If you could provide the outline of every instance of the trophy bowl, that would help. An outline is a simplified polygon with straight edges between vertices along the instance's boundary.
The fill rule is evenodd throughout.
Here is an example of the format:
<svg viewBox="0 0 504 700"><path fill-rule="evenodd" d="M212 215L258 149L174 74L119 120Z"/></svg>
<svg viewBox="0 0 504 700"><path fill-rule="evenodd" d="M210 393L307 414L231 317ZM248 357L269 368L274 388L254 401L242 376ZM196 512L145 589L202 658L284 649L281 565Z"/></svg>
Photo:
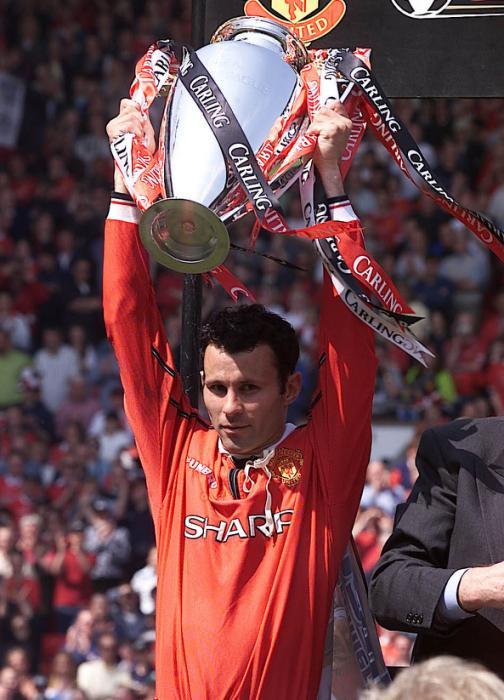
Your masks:
<svg viewBox="0 0 504 700"><path fill-rule="evenodd" d="M166 123L164 183L168 197L157 201L144 213L139 223L142 242L160 264L177 271L188 273L206 272L221 264L228 254L230 243L226 225L247 213L245 193L237 186L238 181L231 169L216 135L219 128L226 125L221 122L211 127L204 111L211 115L212 98L203 75L192 79L189 90L179 78L170 93ZM227 22L215 32L211 43L195 53L217 85L245 135L254 155L259 151L276 120L288 109L299 80L298 72L308 60L307 50L298 38L282 25L267 19L251 17L240 17Z"/></svg>

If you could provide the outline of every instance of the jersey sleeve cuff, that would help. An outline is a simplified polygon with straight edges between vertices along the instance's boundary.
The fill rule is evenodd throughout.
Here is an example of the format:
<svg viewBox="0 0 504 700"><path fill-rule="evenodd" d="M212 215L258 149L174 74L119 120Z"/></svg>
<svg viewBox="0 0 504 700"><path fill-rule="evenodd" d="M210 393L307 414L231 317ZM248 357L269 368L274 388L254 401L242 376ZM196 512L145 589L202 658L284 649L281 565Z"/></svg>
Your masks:
<svg viewBox="0 0 504 700"><path fill-rule="evenodd" d="M130 194L128 193L120 192L116 191L112 191L111 196L114 199L120 199L125 201L132 202L134 201Z"/></svg>
<svg viewBox="0 0 504 700"><path fill-rule="evenodd" d="M138 224L141 212L139 211L134 202L128 195L113 192L112 194L110 206L107 218L109 220L114 220L129 223Z"/></svg>
<svg viewBox="0 0 504 700"><path fill-rule="evenodd" d="M328 198L327 203L329 210L331 220L343 222L354 221L358 219L348 198L345 194L341 196Z"/></svg>

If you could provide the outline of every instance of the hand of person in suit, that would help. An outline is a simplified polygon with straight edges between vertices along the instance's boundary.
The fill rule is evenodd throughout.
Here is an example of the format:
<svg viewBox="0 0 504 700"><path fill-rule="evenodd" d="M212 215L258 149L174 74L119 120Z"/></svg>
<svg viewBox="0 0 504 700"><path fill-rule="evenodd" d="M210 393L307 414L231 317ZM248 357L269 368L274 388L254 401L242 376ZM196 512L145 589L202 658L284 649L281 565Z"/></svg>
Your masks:
<svg viewBox="0 0 504 700"><path fill-rule="evenodd" d="M474 612L484 607L504 609L504 562L500 562L491 566L470 568L461 578L458 590L458 598L460 606L468 612Z"/></svg>

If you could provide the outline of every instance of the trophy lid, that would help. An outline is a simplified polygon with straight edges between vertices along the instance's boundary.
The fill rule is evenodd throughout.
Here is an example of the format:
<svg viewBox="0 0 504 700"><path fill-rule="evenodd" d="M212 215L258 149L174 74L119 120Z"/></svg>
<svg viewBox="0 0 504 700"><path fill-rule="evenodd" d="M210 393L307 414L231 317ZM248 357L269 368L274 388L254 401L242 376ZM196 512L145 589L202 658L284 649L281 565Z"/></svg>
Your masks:
<svg viewBox="0 0 504 700"><path fill-rule="evenodd" d="M218 28L211 38L211 43L233 40L238 41L246 41L280 53L296 71L300 71L309 61L307 49L301 40L293 33L283 25L267 18L246 16L228 20Z"/></svg>

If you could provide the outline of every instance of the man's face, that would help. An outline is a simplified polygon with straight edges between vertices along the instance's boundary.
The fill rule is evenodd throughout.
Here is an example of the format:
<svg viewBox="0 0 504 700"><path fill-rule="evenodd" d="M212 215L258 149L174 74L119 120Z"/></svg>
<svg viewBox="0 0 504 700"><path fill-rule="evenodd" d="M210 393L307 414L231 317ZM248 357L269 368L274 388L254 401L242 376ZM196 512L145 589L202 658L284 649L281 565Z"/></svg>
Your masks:
<svg viewBox="0 0 504 700"><path fill-rule="evenodd" d="M283 434L288 406L297 398L301 385L301 378L298 372L291 374L282 393L274 353L269 346L262 344L252 350L231 355L213 345L207 346L204 357L204 368L202 373L203 389L203 398L212 424L217 431L226 450L233 455L246 456L259 453L266 447L277 441Z"/></svg>
<svg viewBox="0 0 504 700"><path fill-rule="evenodd" d="M61 344L61 338L60 333L52 329L47 329L44 334L43 337L44 344L47 349L54 352L58 350Z"/></svg>
<svg viewBox="0 0 504 700"><path fill-rule="evenodd" d="M379 461L373 461L368 464L367 477L368 483L373 487L377 489L385 488L388 484L387 474L384 467L383 463Z"/></svg>
<svg viewBox="0 0 504 700"><path fill-rule="evenodd" d="M24 470L24 462L21 456L17 454L11 454L7 460L7 465L8 471L11 476L19 478L23 476Z"/></svg>
<svg viewBox="0 0 504 700"><path fill-rule="evenodd" d="M8 552L8 551L12 545L14 538L12 529L8 527L0 527L0 551Z"/></svg>
<svg viewBox="0 0 504 700"><path fill-rule="evenodd" d="M114 665L116 661L118 648L117 643L112 635L104 635L100 639L98 644L98 648L100 656L104 662L108 665Z"/></svg>

